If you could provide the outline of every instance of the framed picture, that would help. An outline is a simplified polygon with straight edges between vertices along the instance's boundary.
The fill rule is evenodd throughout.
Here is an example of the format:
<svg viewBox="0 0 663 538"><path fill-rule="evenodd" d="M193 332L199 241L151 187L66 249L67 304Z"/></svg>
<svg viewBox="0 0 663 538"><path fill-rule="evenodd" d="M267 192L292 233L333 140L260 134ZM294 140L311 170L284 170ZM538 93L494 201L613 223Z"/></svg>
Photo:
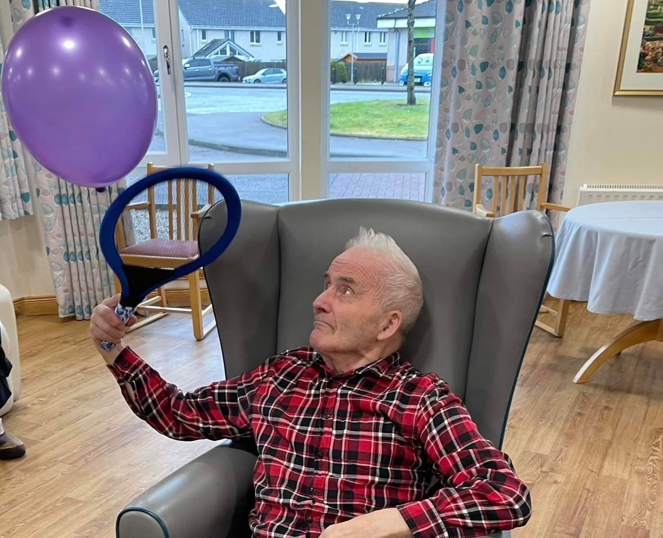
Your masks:
<svg viewBox="0 0 663 538"><path fill-rule="evenodd" d="M636 96L648 95L653 96L663 96L663 0L629 0L628 3L618 68L614 94L623 96L627 95Z"/></svg>

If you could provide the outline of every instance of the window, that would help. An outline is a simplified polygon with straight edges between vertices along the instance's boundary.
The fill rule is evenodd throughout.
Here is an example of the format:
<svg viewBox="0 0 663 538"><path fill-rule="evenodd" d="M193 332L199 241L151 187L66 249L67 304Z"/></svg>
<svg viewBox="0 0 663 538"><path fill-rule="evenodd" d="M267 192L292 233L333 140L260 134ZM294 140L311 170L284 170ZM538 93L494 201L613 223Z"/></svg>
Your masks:
<svg viewBox="0 0 663 538"><path fill-rule="evenodd" d="M366 45L370 45L371 43L371 33L369 32L364 32L364 44Z"/></svg>
<svg viewBox="0 0 663 538"><path fill-rule="evenodd" d="M207 41L207 30L203 30L205 29L201 30L201 39L203 42Z"/></svg>
<svg viewBox="0 0 663 538"><path fill-rule="evenodd" d="M153 26L153 28L151 28L151 35L152 41L156 41L156 30Z"/></svg>
<svg viewBox="0 0 663 538"><path fill-rule="evenodd" d="M254 45L259 44L260 44L260 31L250 31L250 43Z"/></svg>
<svg viewBox="0 0 663 538"><path fill-rule="evenodd" d="M380 45L385 45L387 41L387 34L384 32L383 32L379 34L379 41Z"/></svg>
<svg viewBox="0 0 663 538"><path fill-rule="evenodd" d="M277 33L277 44L282 44L283 42L282 37L282 33L283 32L279 31Z"/></svg>
<svg viewBox="0 0 663 538"><path fill-rule="evenodd" d="M348 43L348 32L346 31L342 31L341 34L341 44L343 44L347 45Z"/></svg>

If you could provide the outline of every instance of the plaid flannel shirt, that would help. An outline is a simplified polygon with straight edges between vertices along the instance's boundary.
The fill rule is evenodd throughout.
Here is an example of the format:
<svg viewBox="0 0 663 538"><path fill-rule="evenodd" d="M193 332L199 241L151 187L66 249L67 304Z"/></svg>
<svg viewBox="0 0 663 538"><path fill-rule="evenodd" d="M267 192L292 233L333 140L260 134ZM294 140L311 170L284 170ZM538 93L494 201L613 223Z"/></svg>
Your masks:
<svg viewBox="0 0 663 538"><path fill-rule="evenodd" d="M448 385L435 374L422 374L397 353L342 375L335 375L312 348L299 348L271 357L259 367L240 376L185 393L165 381L131 349L126 348L110 368L134 413L161 433L177 440L255 439L259 456L254 469L255 505L248 520L254 537L264 538L300 536L317 537L326 527L375 510L396 507L416 538L450 537L469 538L524 525L531 515L529 490L516 476L508 457L481 436L460 399L450 393ZM133 403L124 384L131 386L138 405ZM435 477L440 481L438 490L428 491Z"/></svg>

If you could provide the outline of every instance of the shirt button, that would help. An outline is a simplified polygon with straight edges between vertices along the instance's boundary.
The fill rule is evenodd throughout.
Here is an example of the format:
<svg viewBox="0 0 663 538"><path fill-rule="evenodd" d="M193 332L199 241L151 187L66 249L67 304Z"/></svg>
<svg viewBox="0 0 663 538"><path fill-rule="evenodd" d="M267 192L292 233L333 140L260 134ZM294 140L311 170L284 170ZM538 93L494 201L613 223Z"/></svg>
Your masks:
<svg viewBox="0 0 663 538"><path fill-rule="evenodd" d="M327 414L324 416L325 420L329 420L331 417L331 415L329 414Z"/></svg>
<svg viewBox="0 0 663 538"><path fill-rule="evenodd" d="M322 452L318 451L316 454L317 459L318 458L322 458L323 456Z"/></svg>
<svg viewBox="0 0 663 538"><path fill-rule="evenodd" d="M308 525L309 523L309 525L313 523L313 519L314 518L310 517L306 519Z"/></svg>
<svg viewBox="0 0 663 538"><path fill-rule="evenodd" d="M311 486L309 489L310 494L314 494L315 492L315 488Z"/></svg>

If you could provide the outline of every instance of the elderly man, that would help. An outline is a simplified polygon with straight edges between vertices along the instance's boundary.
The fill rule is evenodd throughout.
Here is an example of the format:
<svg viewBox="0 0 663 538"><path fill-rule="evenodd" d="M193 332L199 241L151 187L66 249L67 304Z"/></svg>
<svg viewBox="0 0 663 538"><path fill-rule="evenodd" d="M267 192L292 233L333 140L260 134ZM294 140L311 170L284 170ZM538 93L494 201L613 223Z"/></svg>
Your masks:
<svg viewBox="0 0 663 538"><path fill-rule="evenodd" d="M418 270L391 237L363 229L333 261L324 277L323 291L313 302L314 322L309 347L289 350L268 359L262 366L236 378L219 382L186 394L166 382L121 341L126 331L112 310L118 298L105 301L92 313L91 336L97 345L104 339L119 344L113 352L100 351L135 414L161 433L177 440L213 439L254 439L259 455L254 471L255 505L248 520L254 537L321 536L325 538L476 537L526 524L531 512L528 488L516 477L507 457L481 436L462 403L437 375L420 373L398 353L424 302ZM428 491L435 478L440 480L439 488Z"/></svg>

